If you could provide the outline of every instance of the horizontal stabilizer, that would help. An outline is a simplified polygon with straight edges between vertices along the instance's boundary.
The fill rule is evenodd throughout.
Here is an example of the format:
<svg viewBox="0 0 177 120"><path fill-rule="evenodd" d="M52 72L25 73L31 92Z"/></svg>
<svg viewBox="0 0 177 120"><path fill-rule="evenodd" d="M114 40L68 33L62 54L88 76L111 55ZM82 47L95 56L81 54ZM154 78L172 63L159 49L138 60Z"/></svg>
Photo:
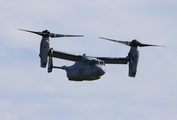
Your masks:
<svg viewBox="0 0 177 120"><path fill-rule="evenodd" d="M63 68L65 67L54 66L53 67L53 68L60 69L66 70Z"/></svg>

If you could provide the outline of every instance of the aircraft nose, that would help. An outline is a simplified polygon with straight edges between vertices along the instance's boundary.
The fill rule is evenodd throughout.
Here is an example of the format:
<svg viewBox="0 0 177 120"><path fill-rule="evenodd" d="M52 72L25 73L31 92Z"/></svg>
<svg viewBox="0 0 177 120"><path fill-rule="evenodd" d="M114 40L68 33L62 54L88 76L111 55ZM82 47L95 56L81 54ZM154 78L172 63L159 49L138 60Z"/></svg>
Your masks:
<svg viewBox="0 0 177 120"><path fill-rule="evenodd" d="M98 68L97 71L99 75L104 75L105 74L105 70L102 68Z"/></svg>

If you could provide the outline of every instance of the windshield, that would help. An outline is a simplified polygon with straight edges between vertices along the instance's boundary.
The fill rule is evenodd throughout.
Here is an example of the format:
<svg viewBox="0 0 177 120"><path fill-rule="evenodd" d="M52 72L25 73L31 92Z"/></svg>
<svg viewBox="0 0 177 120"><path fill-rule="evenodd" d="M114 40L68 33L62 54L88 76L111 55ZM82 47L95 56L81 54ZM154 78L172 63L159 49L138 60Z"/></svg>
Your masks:
<svg viewBox="0 0 177 120"><path fill-rule="evenodd" d="M104 61L101 61L91 60L89 64L90 66L97 65L105 65Z"/></svg>
<svg viewBox="0 0 177 120"><path fill-rule="evenodd" d="M105 62L104 61L100 61L101 66L102 65L105 65Z"/></svg>

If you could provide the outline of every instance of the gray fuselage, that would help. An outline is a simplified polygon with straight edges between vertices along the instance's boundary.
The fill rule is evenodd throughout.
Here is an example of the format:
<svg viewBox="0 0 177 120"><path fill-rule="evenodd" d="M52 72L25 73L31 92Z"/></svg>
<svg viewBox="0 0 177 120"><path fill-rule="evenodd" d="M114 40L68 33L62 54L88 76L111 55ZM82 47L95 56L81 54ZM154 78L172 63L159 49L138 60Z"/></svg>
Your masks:
<svg viewBox="0 0 177 120"><path fill-rule="evenodd" d="M96 59L92 60L84 60L78 61L73 65L69 67L68 67L65 69L67 73L67 76L69 80L78 81L89 80L89 81L98 79L103 75L105 74L105 63L103 61Z"/></svg>

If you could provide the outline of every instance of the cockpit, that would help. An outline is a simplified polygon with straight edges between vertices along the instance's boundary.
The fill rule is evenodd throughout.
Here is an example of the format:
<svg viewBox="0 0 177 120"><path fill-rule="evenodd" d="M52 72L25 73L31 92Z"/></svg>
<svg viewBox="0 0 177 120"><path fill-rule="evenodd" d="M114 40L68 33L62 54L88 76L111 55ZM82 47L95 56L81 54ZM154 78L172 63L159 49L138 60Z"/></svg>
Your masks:
<svg viewBox="0 0 177 120"><path fill-rule="evenodd" d="M89 62L89 66L100 65L105 65L105 62L100 60L92 60Z"/></svg>

